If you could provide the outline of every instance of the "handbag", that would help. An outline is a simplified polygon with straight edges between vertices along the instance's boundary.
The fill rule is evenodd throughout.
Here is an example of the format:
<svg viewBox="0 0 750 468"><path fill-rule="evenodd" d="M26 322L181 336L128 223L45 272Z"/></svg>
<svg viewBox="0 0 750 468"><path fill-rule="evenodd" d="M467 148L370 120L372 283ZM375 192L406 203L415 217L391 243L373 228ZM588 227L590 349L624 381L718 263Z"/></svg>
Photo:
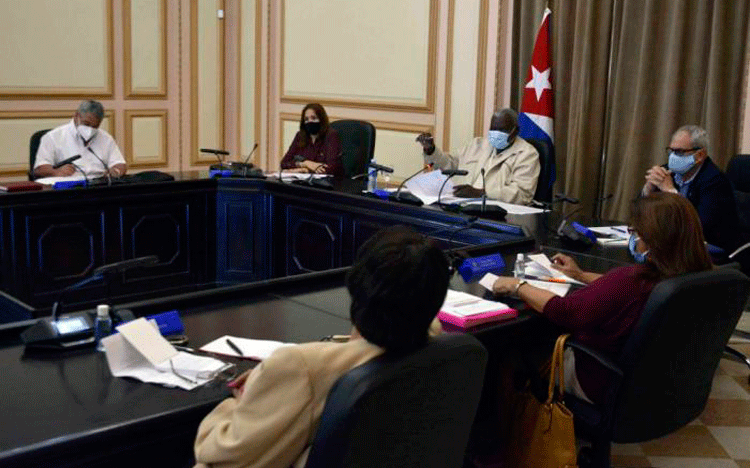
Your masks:
<svg viewBox="0 0 750 468"><path fill-rule="evenodd" d="M552 357L548 391L546 401L541 402L527 389L519 397L515 407L512 429L507 449L506 466L513 468L577 468L576 440L574 430L573 415L563 403L564 387L564 373L563 356L564 344L569 335L561 335L556 342ZM559 392L555 392L555 375L559 377Z"/></svg>

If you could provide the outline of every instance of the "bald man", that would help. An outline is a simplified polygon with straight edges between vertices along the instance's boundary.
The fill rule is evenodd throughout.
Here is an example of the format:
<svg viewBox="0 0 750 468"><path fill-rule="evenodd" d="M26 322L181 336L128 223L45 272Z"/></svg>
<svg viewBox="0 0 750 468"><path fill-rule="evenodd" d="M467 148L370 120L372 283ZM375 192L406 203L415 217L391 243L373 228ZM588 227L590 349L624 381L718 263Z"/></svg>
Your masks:
<svg viewBox="0 0 750 468"><path fill-rule="evenodd" d="M518 120L517 113L511 109L502 109L493 114L487 136L476 138L457 153L457 156L445 153L435 146L432 136L428 133L421 134L417 139L423 146L425 163L435 165L441 169L463 169L468 171L468 175L460 178L463 183L454 187L454 196L466 198L479 198L486 192L487 198L515 204L529 204L532 200L535 192L540 171L539 155L535 148L519 136ZM485 173L485 184L483 189L482 168Z"/></svg>

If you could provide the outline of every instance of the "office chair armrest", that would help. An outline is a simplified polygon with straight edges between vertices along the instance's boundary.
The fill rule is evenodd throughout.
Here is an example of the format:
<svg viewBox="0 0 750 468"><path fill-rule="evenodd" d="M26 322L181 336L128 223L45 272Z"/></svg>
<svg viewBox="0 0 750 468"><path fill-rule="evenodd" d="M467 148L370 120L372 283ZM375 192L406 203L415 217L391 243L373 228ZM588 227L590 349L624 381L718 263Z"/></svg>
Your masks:
<svg viewBox="0 0 750 468"><path fill-rule="evenodd" d="M595 360L605 368L617 376L618 380L622 379L623 375L623 371L610 359L598 352L575 341L570 341L570 340L565 343L565 347L569 347L579 351L587 355Z"/></svg>

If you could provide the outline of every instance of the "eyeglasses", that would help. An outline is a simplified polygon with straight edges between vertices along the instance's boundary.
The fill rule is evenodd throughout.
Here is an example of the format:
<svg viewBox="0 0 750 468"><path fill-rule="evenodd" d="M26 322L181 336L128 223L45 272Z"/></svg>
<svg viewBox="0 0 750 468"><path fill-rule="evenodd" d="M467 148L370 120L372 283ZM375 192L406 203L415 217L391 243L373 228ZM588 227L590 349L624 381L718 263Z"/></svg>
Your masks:
<svg viewBox="0 0 750 468"><path fill-rule="evenodd" d="M679 148L666 147L666 152L667 154L674 153L675 155L680 157L688 155L702 149L701 147L695 147L687 149Z"/></svg>

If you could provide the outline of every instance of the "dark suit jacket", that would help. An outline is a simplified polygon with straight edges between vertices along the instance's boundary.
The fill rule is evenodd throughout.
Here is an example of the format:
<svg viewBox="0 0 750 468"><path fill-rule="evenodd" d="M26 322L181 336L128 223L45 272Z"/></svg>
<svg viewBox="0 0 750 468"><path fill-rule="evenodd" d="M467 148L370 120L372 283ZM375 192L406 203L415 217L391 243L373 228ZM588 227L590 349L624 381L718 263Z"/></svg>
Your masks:
<svg viewBox="0 0 750 468"><path fill-rule="evenodd" d="M705 238L708 243L721 248L728 254L741 245L741 233L733 190L728 178L713 162L710 158L706 158L688 189L687 197L696 209L701 221Z"/></svg>

